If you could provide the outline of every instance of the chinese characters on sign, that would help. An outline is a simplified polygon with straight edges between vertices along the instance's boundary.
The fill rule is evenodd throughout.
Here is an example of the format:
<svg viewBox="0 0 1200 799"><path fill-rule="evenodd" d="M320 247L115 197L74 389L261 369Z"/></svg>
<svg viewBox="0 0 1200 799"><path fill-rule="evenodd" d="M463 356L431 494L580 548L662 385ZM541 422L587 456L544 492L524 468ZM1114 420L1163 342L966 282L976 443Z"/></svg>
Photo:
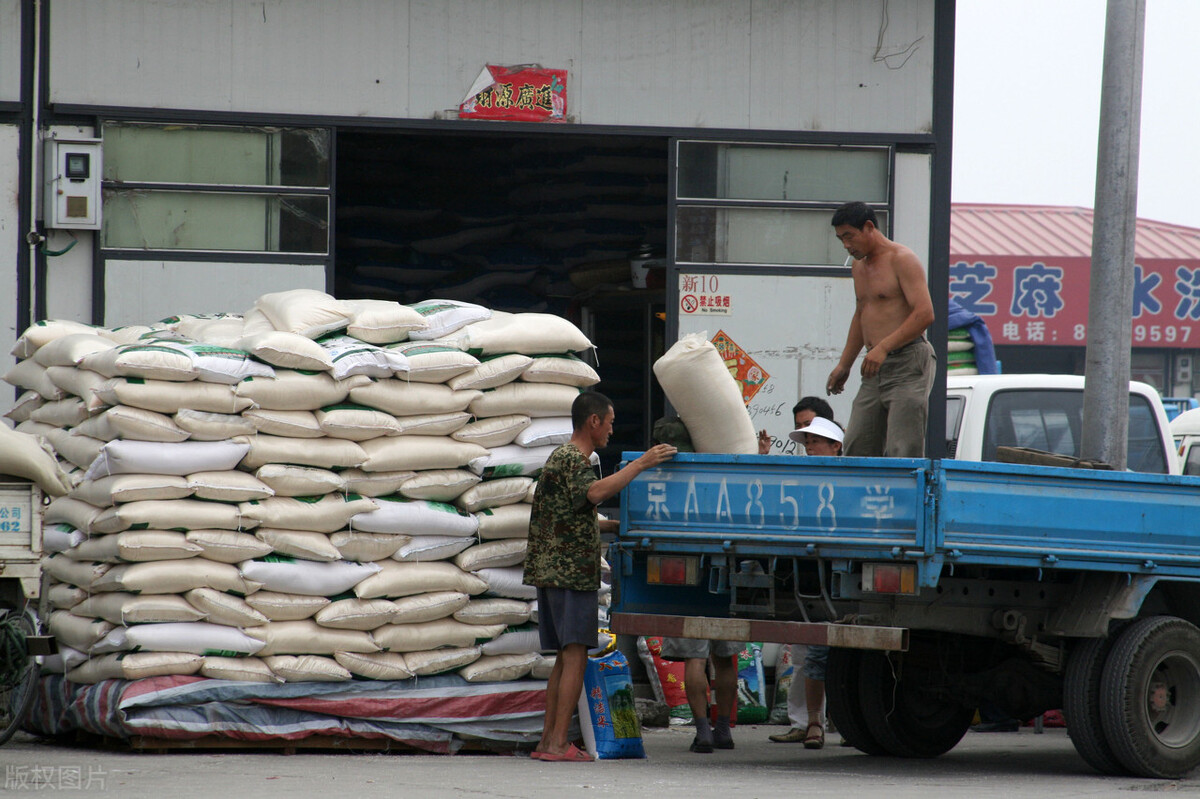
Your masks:
<svg viewBox="0 0 1200 799"><path fill-rule="evenodd" d="M731 315L731 300L729 293L721 293L719 277L715 275L682 274L680 278L680 313L686 315Z"/></svg>
<svg viewBox="0 0 1200 799"><path fill-rule="evenodd" d="M983 257L957 261L949 266L949 295L967 310L979 315L992 331L996 344L1024 344L1070 346L1084 346L1087 342L1090 259L1079 257L1030 262L1026 257ZM1200 267L1163 259L1144 259L1134 267L1134 296L1131 310L1134 346L1195 348L1200 340Z"/></svg>
<svg viewBox="0 0 1200 799"><path fill-rule="evenodd" d="M536 65L507 66L487 65L470 89L468 95L459 106L459 118L522 121L566 121L566 70L543 69Z"/></svg>
<svg viewBox="0 0 1200 799"><path fill-rule="evenodd" d="M24 506L18 505L0 504L0 532L20 532L28 528L22 523L25 516L25 510L29 507L27 502Z"/></svg>

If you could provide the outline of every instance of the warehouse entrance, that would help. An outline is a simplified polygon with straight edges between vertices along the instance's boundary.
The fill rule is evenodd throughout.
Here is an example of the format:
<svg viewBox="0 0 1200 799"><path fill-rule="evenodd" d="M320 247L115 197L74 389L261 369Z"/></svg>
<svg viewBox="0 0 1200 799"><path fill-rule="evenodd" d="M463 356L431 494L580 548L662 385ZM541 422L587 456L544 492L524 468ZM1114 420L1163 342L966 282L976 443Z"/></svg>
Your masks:
<svg viewBox="0 0 1200 799"><path fill-rule="evenodd" d="M651 273L647 288L633 287L629 260L646 244L658 258L666 255L669 141L666 137L601 134L569 134L338 131L336 151L335 294L340 297L378 298L409 303L429 298L460 299L503 311L556 313L578 324L595 344L602 391L615 400L617 420L611 447L601 454L606 474L615 466L620 450L647 446L653 418L664 405L649 368L664 346L662 271Z"/></svg>

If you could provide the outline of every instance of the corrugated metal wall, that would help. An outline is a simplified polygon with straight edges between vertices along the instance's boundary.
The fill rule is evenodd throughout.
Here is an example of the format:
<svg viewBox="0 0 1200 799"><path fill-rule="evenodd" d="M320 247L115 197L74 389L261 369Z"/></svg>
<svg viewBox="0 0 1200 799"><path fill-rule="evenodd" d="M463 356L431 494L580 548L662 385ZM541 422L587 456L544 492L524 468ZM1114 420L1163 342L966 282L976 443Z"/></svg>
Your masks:
<svg viewBox="0 0 1200 799"><path fill-rule="evenodd" d="M931 130L934 0L570 0L371 0L242 2L227 0L51 0L50 95L51 103L271 113L427 118L456 107L484 63L530 63L570 70L568 114L586 124L917 133Z"/></svg>

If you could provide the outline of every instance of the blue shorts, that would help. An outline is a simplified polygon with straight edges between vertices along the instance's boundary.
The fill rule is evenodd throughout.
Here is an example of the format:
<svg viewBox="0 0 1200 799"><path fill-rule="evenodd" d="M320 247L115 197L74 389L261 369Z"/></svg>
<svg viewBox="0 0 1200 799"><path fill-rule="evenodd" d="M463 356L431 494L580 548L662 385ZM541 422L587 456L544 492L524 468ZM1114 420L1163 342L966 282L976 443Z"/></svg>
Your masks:
<svg viewBox="0 0 1200 799"><path fill-rule="evenodd" d="M809 645L806 654L803 667L804 676L809 679L821 681L826 680L827 663L830 647L825 645Z"/></svg>
<svg viewBox="0 0 1200 799"><path fill-rule="evenodd" d="M541 649L561 652L568 644L582 644L590 649L598 646L598 592L548 587L537 587L538 627Z"/></svg>

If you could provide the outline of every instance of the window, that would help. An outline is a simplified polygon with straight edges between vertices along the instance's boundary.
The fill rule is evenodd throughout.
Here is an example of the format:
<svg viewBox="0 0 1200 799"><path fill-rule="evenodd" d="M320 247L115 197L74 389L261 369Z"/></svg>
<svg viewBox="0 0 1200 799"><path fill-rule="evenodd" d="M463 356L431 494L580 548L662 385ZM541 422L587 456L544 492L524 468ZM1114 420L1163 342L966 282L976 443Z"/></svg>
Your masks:
<svg viewBox="0 0 1200 799"><path fill-rule="evenodd" d="M1183 466L1183 474L1188 475L1200 475L1200 443L1194 443L1189 448Z"/></svg>
<svg viewBox="0 0 1200 799"><path fill-rule="evenodd" d="M324 254L329 252L331 134L327 129L109 123L104 125L103 225L100 246L109 249Z"/></svg>
<svg viewBox="0 0 1200 799"><path fill-rule="evenodd" d="M1001 446L1027 447L1074 457L1080 457L1083 392L1066 390L1010 390L998 392L993 396L987 414L984 433L983 460L996 460L996 449ZM1144 397L1131 394L1129 400L1128 445L1127 466L1133 472L1168 473L1153 408Z"/></svg>
<svg viewBox="0 0 1200 799"><path fill-rule="evenodd" d="M889 231L887 209L889 197L890 151L886 148L774 145L718 142L680 141L677 150L676 263L843 266L847 255L830 228L831 212L847 200L863 200L874 207L882 231Z"/></svg>
<svg viewBox="0 0 1200 799"><path fill-rule="evenodd" d="M960 396L948 396L946 402L946 432L947 452L946 457L951 458L955 457L963 411L965 404L965 399Z"/></svg>

